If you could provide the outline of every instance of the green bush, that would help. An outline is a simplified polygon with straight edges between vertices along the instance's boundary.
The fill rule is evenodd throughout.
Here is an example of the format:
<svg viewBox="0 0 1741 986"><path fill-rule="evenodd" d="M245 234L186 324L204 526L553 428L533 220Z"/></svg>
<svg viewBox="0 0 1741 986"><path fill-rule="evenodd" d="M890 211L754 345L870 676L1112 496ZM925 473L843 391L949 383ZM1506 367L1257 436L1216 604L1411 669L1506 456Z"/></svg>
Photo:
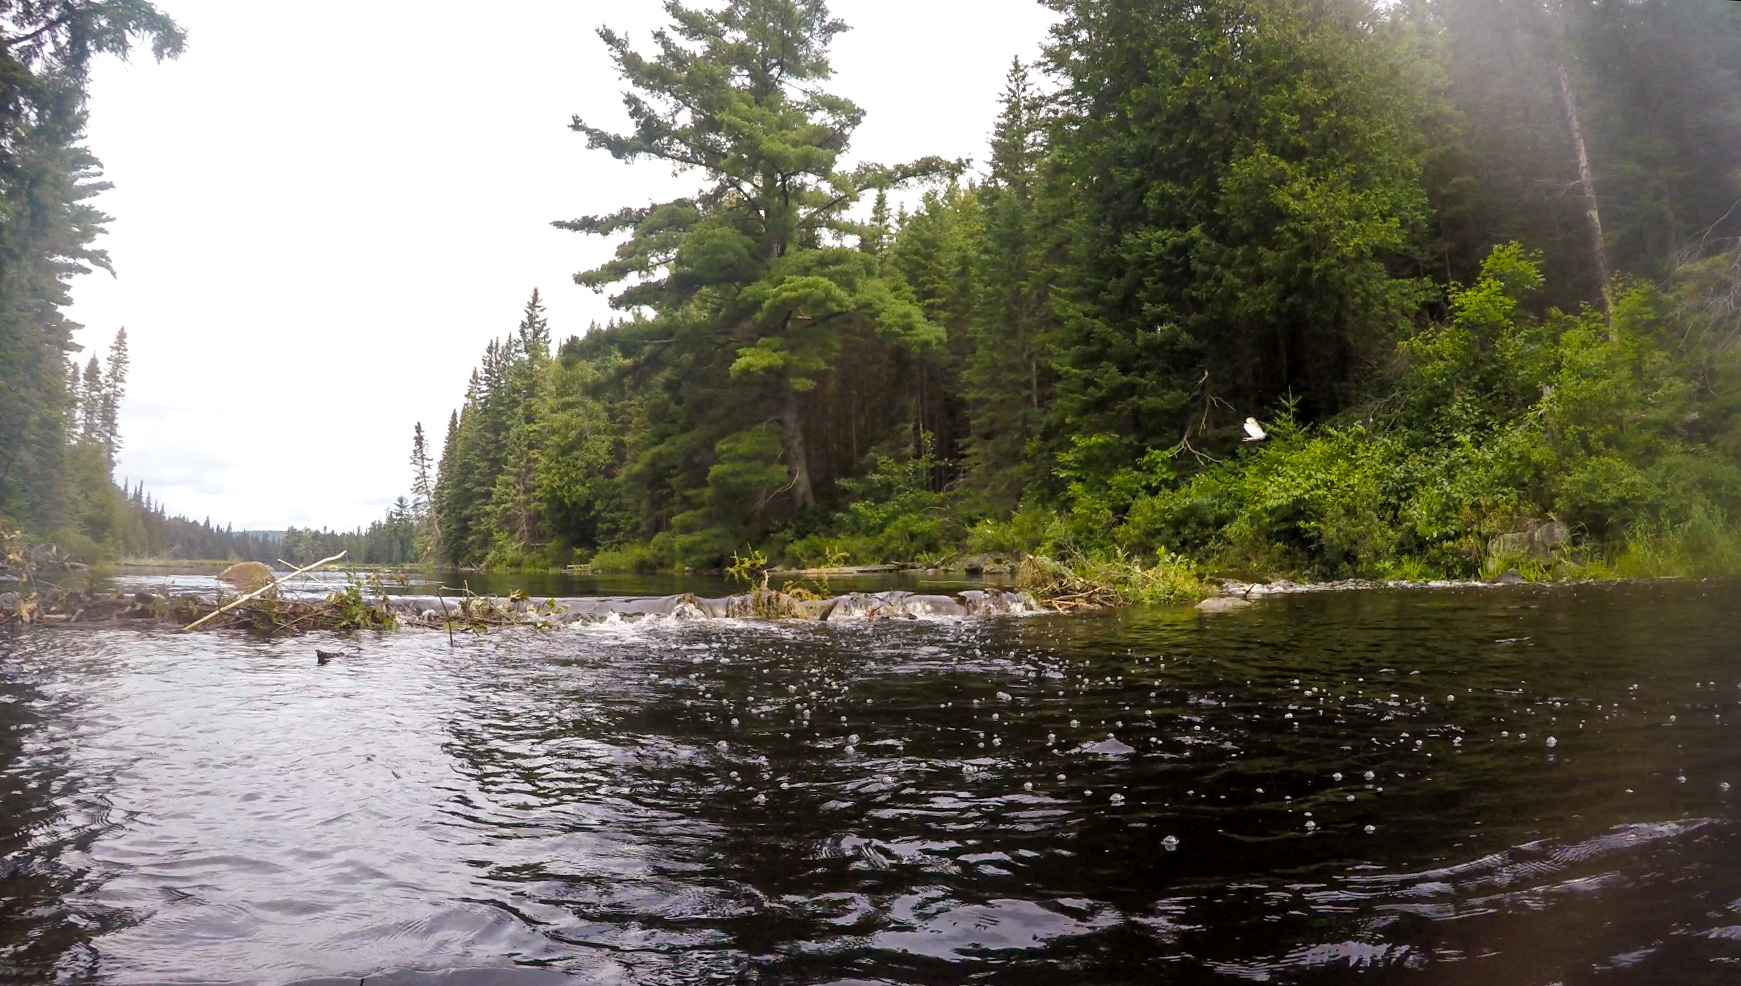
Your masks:
<svg viewBox="0 0 1741 986"><path fill-rule="evenodd" d="M1199 471L1182 484L1136 496L1114 539L1131 550L1170 545L1236 570L1321 576L1420 577L1491 575L1510 567L1543 579L1606 569L1680 571L1733 564L1735 532L1726 519L1741 500L1741 463L1697 435L1734 432L1733 365L1713 367L1674 345L1690 333L1666 314L1674 299L1646 285L1623 291L1612 320L1592 312L1529 317L1520 298L1542 284L1532 258L1514 245L1495 248L1476 286L1454 294L1452 320L1400 343L1391 393L1354 420L1304 431L1286 415L1271 424L1269 442ZM1488 553L1491 538L1551 518L1568 524L1582 543L1578 556L1505 558Z"/></svg>
<svg viewBox="0 0 1741 986"><path fill-rule="evenodd" d="M652 544L632 544L599 550L588 563L594 571L609 574L652 574L672 568L673 562Z"/></svg>

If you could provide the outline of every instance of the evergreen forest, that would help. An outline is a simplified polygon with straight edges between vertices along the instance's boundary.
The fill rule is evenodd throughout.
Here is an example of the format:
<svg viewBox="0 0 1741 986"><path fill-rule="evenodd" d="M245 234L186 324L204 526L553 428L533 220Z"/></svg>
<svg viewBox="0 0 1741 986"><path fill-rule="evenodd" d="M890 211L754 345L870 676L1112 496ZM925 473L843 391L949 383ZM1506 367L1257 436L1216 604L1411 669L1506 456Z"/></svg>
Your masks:
<svg viewBox="0 0 1741 986"><path fill-rule="evenodd" d="M513 329L487 346L440 438L415 429L410 491L368 529L254 535L170 515L139 486L113 480L128 359L124 329L105 354L81 352L66 314L72 277L103 268L100 165L82 145L89 66L99 56L175 58L185 34L147 0L0 0L0 527L86 560L131 556L312 559L344 549L359 563L659 571L757 565L982 564L1027 556L1182 573L1399 578L1690 574L1741 570L1741 11L1725 0L1042 0L1056 18L1035 63L1011 62L983 153L972 160L861 161L852 147L865 112L831 82L830 45L847 27L819 0L667 2L667 27L641 40L602 27L591 53L616 65L630 125L621 131L576 117L573 138L629 167L676 171L692 183L687 196L554 223L608 244L609 258L564 288L602 293L617 314L607 324L556 331L533 290Z"/></svg>
<svg viewBox="0 0 1741 986"><path fill-rule="evenodd" d="M691 195L555 224L615 244L611 259L573 279L608 296L619 317L557 343L534 292L515 331L489 345L447 427L419 549L448 564L511 567L588 563L601 570L715 569L748 557L803 567L1022 555L1312 577L1470 577L1518 566L1534 577L1734 570L1741 558L1741 8L1719 0L1045 0L1058 17L1037 64L1012 63L982 161L858 162L849 153L862 109L830 88L829 43L846 28L820 0L732 0L714 8L668 3L669 25L641 47L606 27L598 35L621 75L631 128L620 133L575 119L577 138L631 167L675 169L695 180Z"/></svg>

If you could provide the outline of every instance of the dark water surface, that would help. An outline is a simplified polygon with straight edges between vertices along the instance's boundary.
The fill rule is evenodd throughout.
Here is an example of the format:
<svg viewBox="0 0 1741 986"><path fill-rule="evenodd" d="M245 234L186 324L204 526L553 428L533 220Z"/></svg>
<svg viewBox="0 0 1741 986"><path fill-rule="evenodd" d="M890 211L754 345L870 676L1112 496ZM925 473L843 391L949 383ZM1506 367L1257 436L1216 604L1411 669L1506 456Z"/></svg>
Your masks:
<svg viewBox="0 0 1741 986"><path fill-rule="evenodd" d="M433 632L270 641L130 629L46 628L0 643L0 977L10 981L277 982L405 969L538 967L611 983L1741 983L1741 790L1741 648L1741 585L1715 582L1544 589L1361 592L1272 598L1232 614L1150 610L1087 617L778 626L717 622L610 625L448 640ZM317 667L315 646L348 654Z"/></svg>

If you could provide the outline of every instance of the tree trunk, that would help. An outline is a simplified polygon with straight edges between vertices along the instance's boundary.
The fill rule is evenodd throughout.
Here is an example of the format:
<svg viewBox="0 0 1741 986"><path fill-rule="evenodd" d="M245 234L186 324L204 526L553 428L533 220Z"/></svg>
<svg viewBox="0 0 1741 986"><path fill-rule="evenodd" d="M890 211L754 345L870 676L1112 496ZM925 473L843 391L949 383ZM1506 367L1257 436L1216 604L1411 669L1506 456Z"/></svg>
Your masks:
<svg viewBox="0 0 1741 986"><path fill-rule="evenodd" d="M1592 240L1598 275L1600 279L1605 312L1612 316L1613 300L1611 296L1611 274L1606 253L1593 176L1574 95L1564 61L1556 55L1554 63L1560 97L1577 158L1580 184L1586 207L1588 225Z"/></svg>
<svg viewBox="0 0 1741 986"><path fill-rule="evenodd" d="M803 436L798 392L788 385L785 389L784 402L781 419L783 429L784 447L794 508L799 511L809 510L816 505Z"/></svg>

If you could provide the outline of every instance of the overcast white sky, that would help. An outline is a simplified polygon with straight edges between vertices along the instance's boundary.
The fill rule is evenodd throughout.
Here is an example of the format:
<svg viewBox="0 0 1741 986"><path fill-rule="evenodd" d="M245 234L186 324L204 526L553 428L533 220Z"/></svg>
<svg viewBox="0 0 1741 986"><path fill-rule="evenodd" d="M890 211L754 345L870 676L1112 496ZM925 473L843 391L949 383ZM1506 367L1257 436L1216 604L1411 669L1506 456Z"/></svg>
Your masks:
<svg viewBox="0 0 1741 986"><path fill-rule="evenodd" d="M551 228L549 221L642 203L694 185L654 163L621 165L566 128L572 114L614 126L624 121L619 84L593 31L605 23L641 41L664 19L658 0L515 0L482 6L424 0L158 0L189 32L189 51L177 62L103 63L94 74L89 142L116 188L98 201L115 219L105 240L119 274L82 276L74 285L81 344L101 352L123 324L133 353L117 478L143 481L171 510L251 529L366 524L407 488L412 424L422 420L436 448L484 343L512 330L533 287L542 289L558 340L611 315L604 298L572 284L571 275L608 255L608 243ZM1036 56L1051 15L1031 0L834 0L833 10L854 28L836 42L834 91L857 101L869 114L852 147L857 158L892 162L932 154L981 160L1009 59Z"/></svg>

